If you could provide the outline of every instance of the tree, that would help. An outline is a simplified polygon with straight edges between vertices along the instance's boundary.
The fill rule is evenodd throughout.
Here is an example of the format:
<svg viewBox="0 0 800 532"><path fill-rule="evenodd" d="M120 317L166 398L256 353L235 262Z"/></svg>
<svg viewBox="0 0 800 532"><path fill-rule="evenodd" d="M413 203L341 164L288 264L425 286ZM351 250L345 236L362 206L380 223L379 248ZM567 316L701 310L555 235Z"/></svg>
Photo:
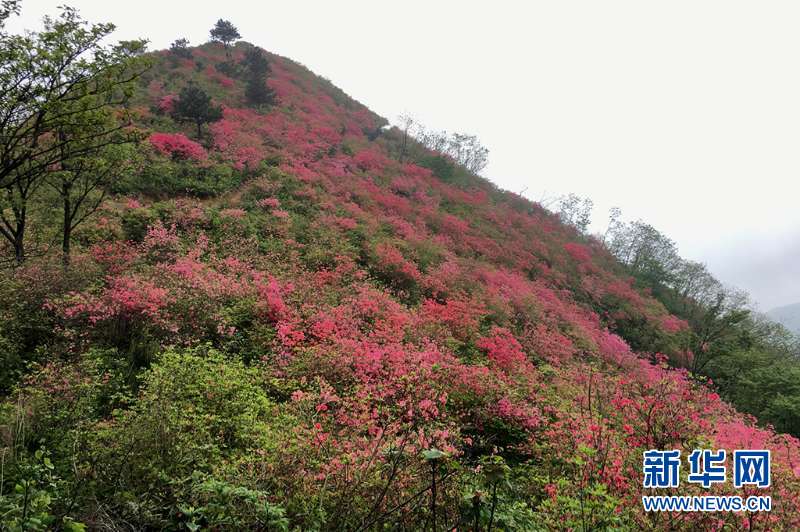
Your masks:
<svg viewBox="0 0 800 532"><path fill-rule="evenodd" d="M19 0L3 0L0 4L0 30L4 27L6 20L12 15L19 15L21 7Z"/></svg>
<svg viewBox="0 0 800 532"><path fill-rule="evenodd" d="M612 207L609 211L609 215L608 224L606 230L602 236L602 242L604 245L607 241L609 234L615 231L618 226L619 226L622 213L621 209L618 207Z"/></svg>
<svg viewBox="0 0 800 532"><path fill-rule="evenodd" d="M241 61L242 66L245 67L249 75L254 76L268 76L271 72L268 59L267 59L262 50L256 47L248 48Z"/></svg>
<svg viewBox="0 0 800 532"><path fill-rule="evenodd" d="M678 253L676 243L649 224L640 220L635 222L625 223L617 223L609 232L608 248L622 263L628 266L636 278L650 286L661 284L667 286L673 286L674 276L680 265L682 260Z"/></svg>
<svg viewBox="0 0 800 532"><path fill-rule="evenodd" d="M477 175L483 170L488 162L488 149L483 146L475 135L457 133L449 134L445 131L428 131L423 126L418 126L414 136L425 148L451 158L456 162L464 167L471 173Z"/></svg>
<svg viewBox="0 0 800 532"><path fill-rule="evenodd" d="M71 240L74 230L89 217L96 212L105 198L108 187L112 180L126 171L126 166L134 159L129 146L123 145L109 145L91 156L83 157L66 157L59 171L55 171L48 180L51 187L58 192L62 205L62 261L65 268L69 267L71 255Z"/></svg>
<svg viewBox="0 0 800 532"><path fill-rule="evenodd" d="M403 133L402 143L399 156L399 162L403 163L407 151L408 139L409 134L416 122L415 122L414 118L407 114L403 114L398 117Z"/></svg>
<svg viewBox="0 0 800 532"><path fill-rule="evenodd" d="M691 372L705 372L706 365L713 360L720 357L727 357L737 349L752 347L751 342L749 329L752 322L749 320L750 312L747 307L748 299L746 293L731 287L724 287L720 284L713 302L700 306L699 311L688 317L692 331L690 347L695 355L690 368Z"/></svg>
<svg viewBox="0 0 800 532"><path fill-rule="evenodd" d="M485 167L488 161L488 149L483 146L475 135L461 134L457 133L452 135L448 148L448 153L458 162L464 166L473 174L478 175Z"/></svg>
<svg viewBox="0 0 800 532"><path fill-rule="evenodd" d="M636 280L650 290L666 307L670 312L686 320L690 327L684 348L691 351L693 355L687 365L692 372L707 373L706 368L712 361L728 357L737 350L748 349L760 342L755 330L748 305L747 294L734 288L725 286L712 275L704 264L686 260L678 255L676 243L652 226L642 221L624 223L619 221L619 213L615 212L608 232L609 238L606 244L610 252L627 267Z"/></svg>
<svg viewBox="0 0 800 532"><path fill-rule="evenodd" d="M181 38L174 41L170 46L170 50L175 56L185 58L192 58L192 53L189 49L189 40L185 38Z"/></svg>
<svg viewBox="0 0 800 532"><path fill-rule="evenodd" d="M52 170L62 165L66 153L75 158L89 157L109 145L130 142L132 138L123 106L129 99L134 89L134 82L147 67L148 62L141 57L146 41L121 42L115 45L105 45L101 42L115 29L112 24L87 24L73 8L63 7L58 18L45 17L42 32L15 35L0 31L0 192L0 234L13 248L16 261L20 264L25 258L25 239L29 201ZM0 12L0 24L18 11L18 1L12 0L3 3ZM103 119L111 108L122 108L120 119L112 121Z"/></svg>
<svg viewBox="0 0 800 532"><path fill-rule="evenodd" d="M30 200L40 187L43 182L42 175L38 174L28 174L24 178L15 180L4 187L3 194L0 198L0 234L12 247L16 263L20 264L26 260L25 238L28 227L28 209Z"/></svg>
<svg viewBox="0 0 800 532"><path fill-rule="evenodd" d="M269 63L263 51L258 48L254 47L247 50L241 62L242 66L246 69L245 77L247 83L245 93L248 102L255 105L272 105L275 101L275 93L266 83L268 77L271 73Z"/></svg>
<svg viewBox="0 0 800 532"><path fill-rule="evenodd" d="M446 156L449 143L449 134L445 131L433 131L425 129L424 125L417 124L415 135L416 139L426 148L432 151L438 152Z"/></svg>
<svg viewBox="0 0 800 532"><path fill-rule="evenodd" d="M202 125L208 123L219 121L223 116L221 107L213 105L211 98L208 94L199 87L195 85L189 85L183 88L174 104L173 111L173 118L179 121L191 121L196 125L198 138L202 137Z"/></svg>
<svg viewBox="0 0 800 532"><path fill-rule="evenodd" d="M582 198L571 192L570 194L560 197L558 201L558 215L562 222L575 228L582 233L586 232L591 221L591 215L593 208L593 202L588 198Z"/></svg>
<svg viewBox="0 0 800 532"><path fill-rule="evenodd" d="M219 19L210 31L211 40L221 42L225 45L226 53L228 53L229 44L242 37L241 36L237 29L230 21Z"/></svg>

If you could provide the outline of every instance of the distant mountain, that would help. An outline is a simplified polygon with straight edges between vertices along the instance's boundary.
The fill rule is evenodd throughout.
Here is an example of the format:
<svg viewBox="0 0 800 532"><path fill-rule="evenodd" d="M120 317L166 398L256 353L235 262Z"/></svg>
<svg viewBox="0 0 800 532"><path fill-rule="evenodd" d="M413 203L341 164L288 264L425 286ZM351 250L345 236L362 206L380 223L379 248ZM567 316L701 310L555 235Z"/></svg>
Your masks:
<svg viewBox="0 0 800 532"><path fill-rule="evenodd" d="M780 307L770 310L767 314L769 317L785 326L786 328L795 333L800 334L800 302L786 306Z"/></svg>

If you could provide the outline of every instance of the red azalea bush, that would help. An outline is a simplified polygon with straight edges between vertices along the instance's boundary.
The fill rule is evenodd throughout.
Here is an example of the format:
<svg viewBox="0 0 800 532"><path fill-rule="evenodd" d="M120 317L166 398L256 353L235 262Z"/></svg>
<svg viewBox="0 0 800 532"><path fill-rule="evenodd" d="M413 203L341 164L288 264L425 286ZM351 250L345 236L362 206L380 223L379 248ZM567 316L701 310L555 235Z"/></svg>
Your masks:
<svg viewBox="0 0 800 532"><path fill-rule="evenodd" d="M199 144L189 139L184 134L154 133L149 136L149 141L152 147L158 152L179 159L189 159L199 161L205 160L207 156L205 149Z"/></svg>

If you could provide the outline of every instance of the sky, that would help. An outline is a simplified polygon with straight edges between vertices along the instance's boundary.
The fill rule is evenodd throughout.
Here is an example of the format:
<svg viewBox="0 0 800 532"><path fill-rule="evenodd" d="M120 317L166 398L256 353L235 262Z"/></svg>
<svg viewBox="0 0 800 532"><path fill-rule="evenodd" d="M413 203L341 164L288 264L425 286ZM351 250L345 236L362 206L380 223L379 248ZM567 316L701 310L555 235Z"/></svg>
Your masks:
<svg viewBox="0 0 800 532"><path fill-rule="evenodd" d="M543 202L569 192L593 199L593 230L603 232L610 207L621 207L625 220L643 219L676 241L682 257L705 262L720 280L748 291L761 311L800 301L800 211L797 207L800 184L800 70L798 66L800 1L672 0L667 2L573 0L516 2L451 0L397 2L302 0L260 2L231 0L220 2L151 1L23 0L23 14L9 24L11 30L38 28L41 17L67 2L91 22L115 22L119 39L148 38L152 49L162 49L181 36L198 45L208 39L208 30L219 17L233 21L245 40L304 64L392 122L401 114L409 114L430 128L476 134L490 151L490 163L482 174L501 187Z"/></svg>

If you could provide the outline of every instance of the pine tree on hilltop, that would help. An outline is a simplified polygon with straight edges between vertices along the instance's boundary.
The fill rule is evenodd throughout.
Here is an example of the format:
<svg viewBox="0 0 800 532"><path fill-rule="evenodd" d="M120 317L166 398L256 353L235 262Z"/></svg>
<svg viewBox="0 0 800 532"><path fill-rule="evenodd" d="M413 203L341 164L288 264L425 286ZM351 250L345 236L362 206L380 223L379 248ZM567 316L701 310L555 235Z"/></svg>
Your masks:
<svg viewBox="0 0 800 532"><path fill-rule="evenodd" d="M210 31L211 40L213 41L222 42L226 49L226 53L228 53L229 44L242 37L241 36L237 29L230 21L219 19Z"/></svg>

